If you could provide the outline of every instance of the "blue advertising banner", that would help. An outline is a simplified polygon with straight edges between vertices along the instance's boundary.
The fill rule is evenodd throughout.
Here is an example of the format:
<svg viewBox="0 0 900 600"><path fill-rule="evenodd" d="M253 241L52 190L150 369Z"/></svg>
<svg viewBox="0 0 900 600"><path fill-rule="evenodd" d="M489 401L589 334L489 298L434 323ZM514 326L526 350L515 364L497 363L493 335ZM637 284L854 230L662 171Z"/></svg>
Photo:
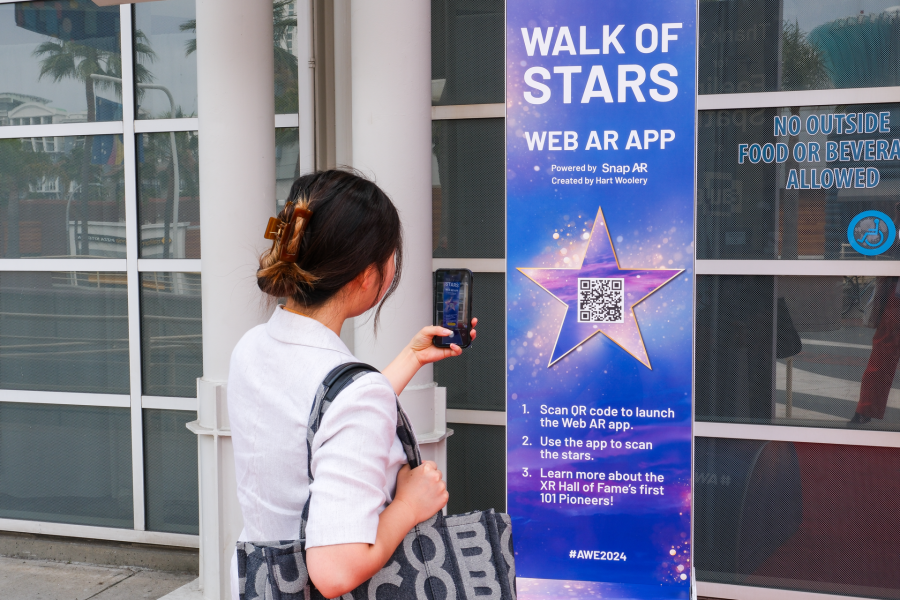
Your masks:
<svg viewBox="0 0 900 600"><path fill-rule="evenodd" d="M507 145L508 511L513 517L519 599L596 597L641 599L688 598L690 577L691 438L696 8L694 0L652 0L636 3L589 0L507 0Z"/></svg>

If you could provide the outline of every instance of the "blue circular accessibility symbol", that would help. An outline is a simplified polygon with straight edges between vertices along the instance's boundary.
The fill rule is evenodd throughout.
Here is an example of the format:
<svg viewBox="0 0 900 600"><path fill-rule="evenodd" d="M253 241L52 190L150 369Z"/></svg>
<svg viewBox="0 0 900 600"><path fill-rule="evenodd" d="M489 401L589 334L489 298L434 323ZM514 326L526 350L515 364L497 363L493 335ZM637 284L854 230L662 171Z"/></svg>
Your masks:
<svg viewBox="0 0 900 600"><path fill-rule="evenodd" d="M851 246L858 252L867 256L879 255L891 248L896 236L895 223L885 214L874 209L860 213L851 219L847 232L848 240Z"/></svg>

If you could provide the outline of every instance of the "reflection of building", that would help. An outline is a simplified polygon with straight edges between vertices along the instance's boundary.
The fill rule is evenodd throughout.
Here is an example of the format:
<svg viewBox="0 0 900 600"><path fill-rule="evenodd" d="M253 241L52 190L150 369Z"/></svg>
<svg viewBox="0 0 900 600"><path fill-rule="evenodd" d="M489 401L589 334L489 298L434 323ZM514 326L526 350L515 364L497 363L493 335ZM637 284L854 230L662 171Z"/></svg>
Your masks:
<svg viewBox="0 0 900 600"><path fill-rule="evenodd" d="M900 39L897 34L900 29L900 6L894 6L880 13L859 14L820 25L810 32L809 41L824 52L828 72L838 88L854 88L871 87L871 81L878 81L880 86L894 86L900 84L900 70L897 65L900 60Z"/></svg>
<svg viewBox="0 0 900 600"><path fill-rule="evenodd" d="M85 113L69 113L62 109L49 106L51 101L42 98L20 94L6 92L0 94L0 126L12 126L84 122L86 118Z"/></svg>

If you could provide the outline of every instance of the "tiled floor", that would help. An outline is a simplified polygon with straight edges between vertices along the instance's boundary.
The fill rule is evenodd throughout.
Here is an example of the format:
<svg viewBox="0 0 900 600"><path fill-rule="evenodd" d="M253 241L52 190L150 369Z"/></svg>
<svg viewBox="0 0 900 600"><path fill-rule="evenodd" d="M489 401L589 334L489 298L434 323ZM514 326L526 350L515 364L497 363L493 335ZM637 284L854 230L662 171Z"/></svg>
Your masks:
<svg viewBox="0 0 900 600"><path fill-rule="evenodd" d="M0 598L10 600L157 600L196 579L196 575L115 567L103 567L90 565L6 558L0 557Z"/></svg>

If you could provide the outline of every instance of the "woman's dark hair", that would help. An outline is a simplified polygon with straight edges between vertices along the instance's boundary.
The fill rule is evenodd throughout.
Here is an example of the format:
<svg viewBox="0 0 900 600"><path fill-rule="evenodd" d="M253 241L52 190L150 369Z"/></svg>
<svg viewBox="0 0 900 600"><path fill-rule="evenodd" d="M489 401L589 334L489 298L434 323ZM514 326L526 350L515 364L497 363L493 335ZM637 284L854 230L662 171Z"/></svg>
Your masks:
<svg viewBox="0 0 900 600"><path fill-rule="evenodd" d="M294 227L292 239L283 240L292 253L297 252L297 262L281 261L281 244L277 239L272 248L261 254L257 280L260 290L272 297L289 297L305 307L313 308L322 305L372 264L379 273L379 290L383 286L386 262L394 256L396 270L391 284L384 297L385 301L396 289L401 276L402 256L402 230L398 212L390 199L376 184L355 172L344 170L328 170L304 175L293 183L285 208L279 214L280 221L289 223L295 206L308 209L312 214L303 234L300 227ZM376 326L381 309L380 305L375 315Z"/></svg>

